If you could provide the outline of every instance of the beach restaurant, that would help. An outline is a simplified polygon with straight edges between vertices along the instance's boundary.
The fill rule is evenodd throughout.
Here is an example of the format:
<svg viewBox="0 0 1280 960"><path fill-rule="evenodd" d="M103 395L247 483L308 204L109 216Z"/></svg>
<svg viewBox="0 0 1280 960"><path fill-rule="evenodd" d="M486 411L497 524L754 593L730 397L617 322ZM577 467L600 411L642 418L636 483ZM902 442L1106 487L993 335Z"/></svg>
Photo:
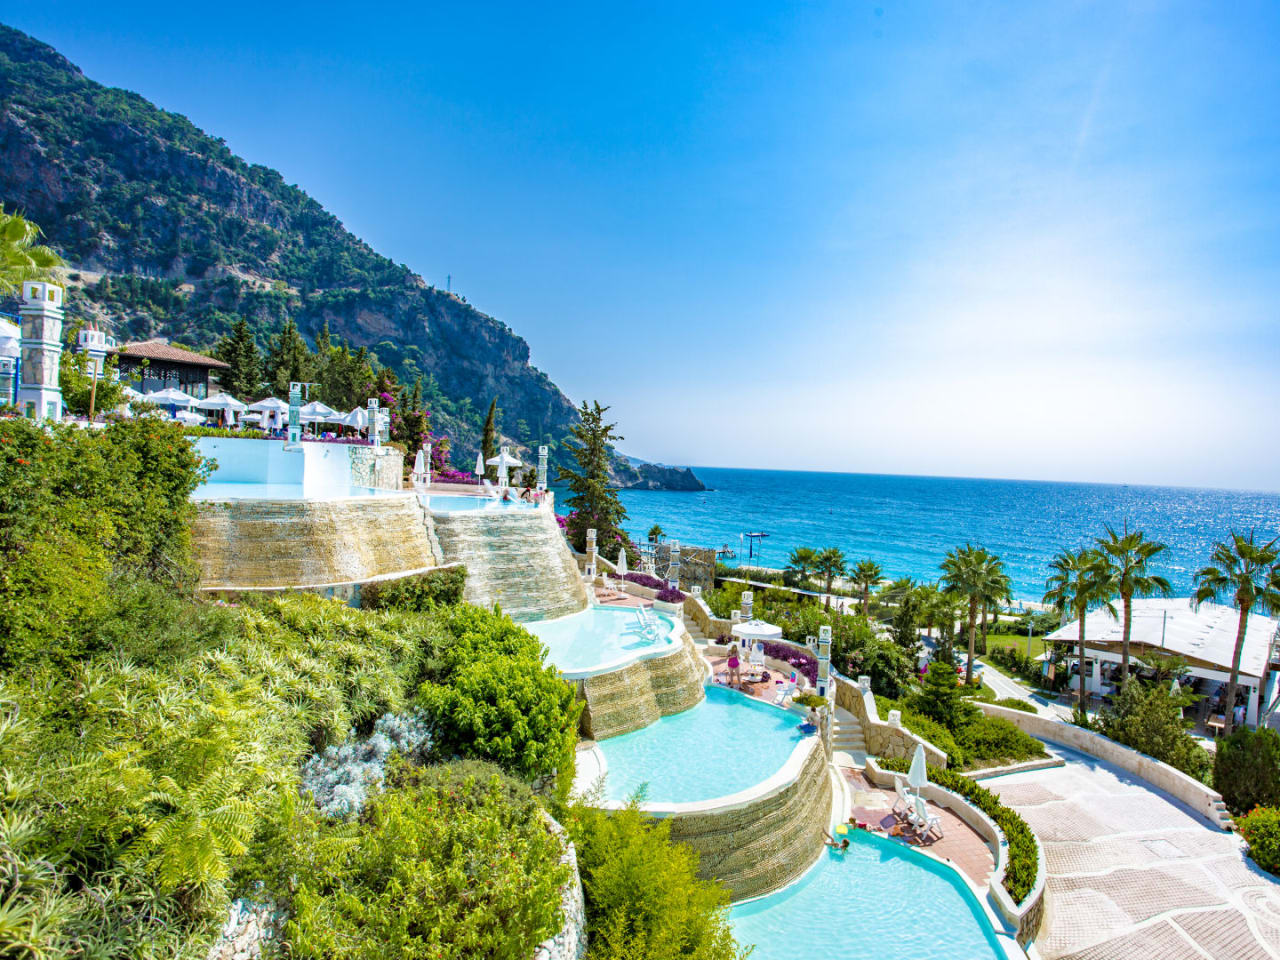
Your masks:
<svg viewBox="0 0 1280 960"><path fill-rule="evenodd" d="M121 379L127 382L138 382L138 390L145 395L173 387L197 399L206 399L210 394L210 377L229 369L229 365L217 359L174 346L160 338L145 341L126 343L115 350Z"/></svg>
<svg viewBox="0 0 1280 960"><path fill-rule="evenodd" d="M1209 705L1229 678L1240 614L1233 606L1210 603L1195 606L1190 598L1135 598L1132 602L1130 657L1140 659L1147 652L1176 655L1187 661L1189 675L1196 680L1196 692L1206 695ZM1267 669L1280 628L1280 621L1271 617L1251 613L1240 661L1238 681L1245 698L1247 724L1255 727L1274 693L1264 699L1260 694L1265 679L1269 690L1275 690L1277 671ZM1121 657L1123 634L1123 614L1117 602L1115 619L1102 607L1085 615L1086 651L1090 654L1086 689L1093 691L1104 688L1101 673L1102 661L1115 662ZM1073 620L1050 633L1046 640L1074 646L1078 637L1078 620ZM1220 710L1210 709L1205 723L1211 729L1221 723Z"/></svg>

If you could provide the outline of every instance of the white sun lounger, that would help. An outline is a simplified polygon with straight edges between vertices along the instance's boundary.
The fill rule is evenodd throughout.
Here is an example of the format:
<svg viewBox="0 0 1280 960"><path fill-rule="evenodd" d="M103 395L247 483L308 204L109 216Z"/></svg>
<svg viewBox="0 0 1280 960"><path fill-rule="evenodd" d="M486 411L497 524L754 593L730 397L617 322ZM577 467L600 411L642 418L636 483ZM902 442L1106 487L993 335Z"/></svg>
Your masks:
<svg viewBox="0 0 1280 960"><path fill-rule="evenodd" d="M899 777L894 777L894 786L896 798L891 812L913 821L913 798L907 791L903 779Z"/></svg>
<svg viewBox="0 0 1280 960"><path fill-rule="evenodd" d="M785 704L786 700L794 695L795 689L795 684L786 682L780 685L779 690L773 701L774 704L781 706Z"/></svg>
<svg viewBox="0 0 1280 960"><path fill-rule="evenodd" d="M939 838L943 838L943 833L940 816L929 813L927 805L923 797L918 796L914 798L915 815L912 819L921 838L927 837L932 831L936 830Z"/></svg>

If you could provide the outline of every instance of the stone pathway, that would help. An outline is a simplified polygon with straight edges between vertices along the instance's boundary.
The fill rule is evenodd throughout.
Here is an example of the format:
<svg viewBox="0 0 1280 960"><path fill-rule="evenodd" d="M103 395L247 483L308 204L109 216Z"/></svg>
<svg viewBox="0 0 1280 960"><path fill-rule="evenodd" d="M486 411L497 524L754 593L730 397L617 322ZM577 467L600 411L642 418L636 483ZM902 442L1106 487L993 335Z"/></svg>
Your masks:
<svg viewBox="0 0 1280 960"><path fill-rule="evenodd" d="M1280 957L1280 885L1246 858L1241 840L1234 834L1211 830L1185 806L1136 777L1093 758L1051 746L1067 760L1064 767L1009 775L982 782L1024 817L1043 843L1048 869L1048 911L1036 945L1044 960L1263 960Z"/></svg>

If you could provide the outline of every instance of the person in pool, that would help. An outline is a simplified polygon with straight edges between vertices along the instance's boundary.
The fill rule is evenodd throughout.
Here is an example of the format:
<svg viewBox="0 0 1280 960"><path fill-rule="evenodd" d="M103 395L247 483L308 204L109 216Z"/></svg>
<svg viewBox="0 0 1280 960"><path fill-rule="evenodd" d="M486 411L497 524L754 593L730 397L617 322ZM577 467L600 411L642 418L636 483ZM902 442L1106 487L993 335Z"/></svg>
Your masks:
<svg viewBox="0 0 1280 960"><path fill-rule="evenodd" d="M740 689L741 683L739 649L737 644L732 644L728 652L728 681L730 685Z"/></svg>
<svg viewBox="0 0 1280 960"><path fill-rule="evenodd" d="M849 848L850 841L847 837L837 842L831 834L824 830L823 832L825 837L824 844L830 848L838 852L843 853Z"/></svg>
<svg viewBox="0 0 1280 960"><path fill-rule="evenodd" d="M817 710L814 706L810 706L808 713L804 722L798 725L802 733L807 734L817 733L820 720Z"/></svg>

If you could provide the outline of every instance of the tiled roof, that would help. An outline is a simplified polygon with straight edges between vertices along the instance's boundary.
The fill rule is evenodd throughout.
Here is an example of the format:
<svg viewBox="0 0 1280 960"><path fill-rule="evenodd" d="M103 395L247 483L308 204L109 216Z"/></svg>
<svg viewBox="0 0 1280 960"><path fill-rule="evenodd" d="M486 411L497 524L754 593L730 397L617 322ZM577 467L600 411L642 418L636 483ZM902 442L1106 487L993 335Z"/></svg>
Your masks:
<svg viewBox="0 0 1280 960"><path fill-rule="evenodd" d="M173 346L160 340L152 340L127 343L119 347L116 352L124 356L189 364L222 369L230 368L228 364L214 358Z"/></svg>

